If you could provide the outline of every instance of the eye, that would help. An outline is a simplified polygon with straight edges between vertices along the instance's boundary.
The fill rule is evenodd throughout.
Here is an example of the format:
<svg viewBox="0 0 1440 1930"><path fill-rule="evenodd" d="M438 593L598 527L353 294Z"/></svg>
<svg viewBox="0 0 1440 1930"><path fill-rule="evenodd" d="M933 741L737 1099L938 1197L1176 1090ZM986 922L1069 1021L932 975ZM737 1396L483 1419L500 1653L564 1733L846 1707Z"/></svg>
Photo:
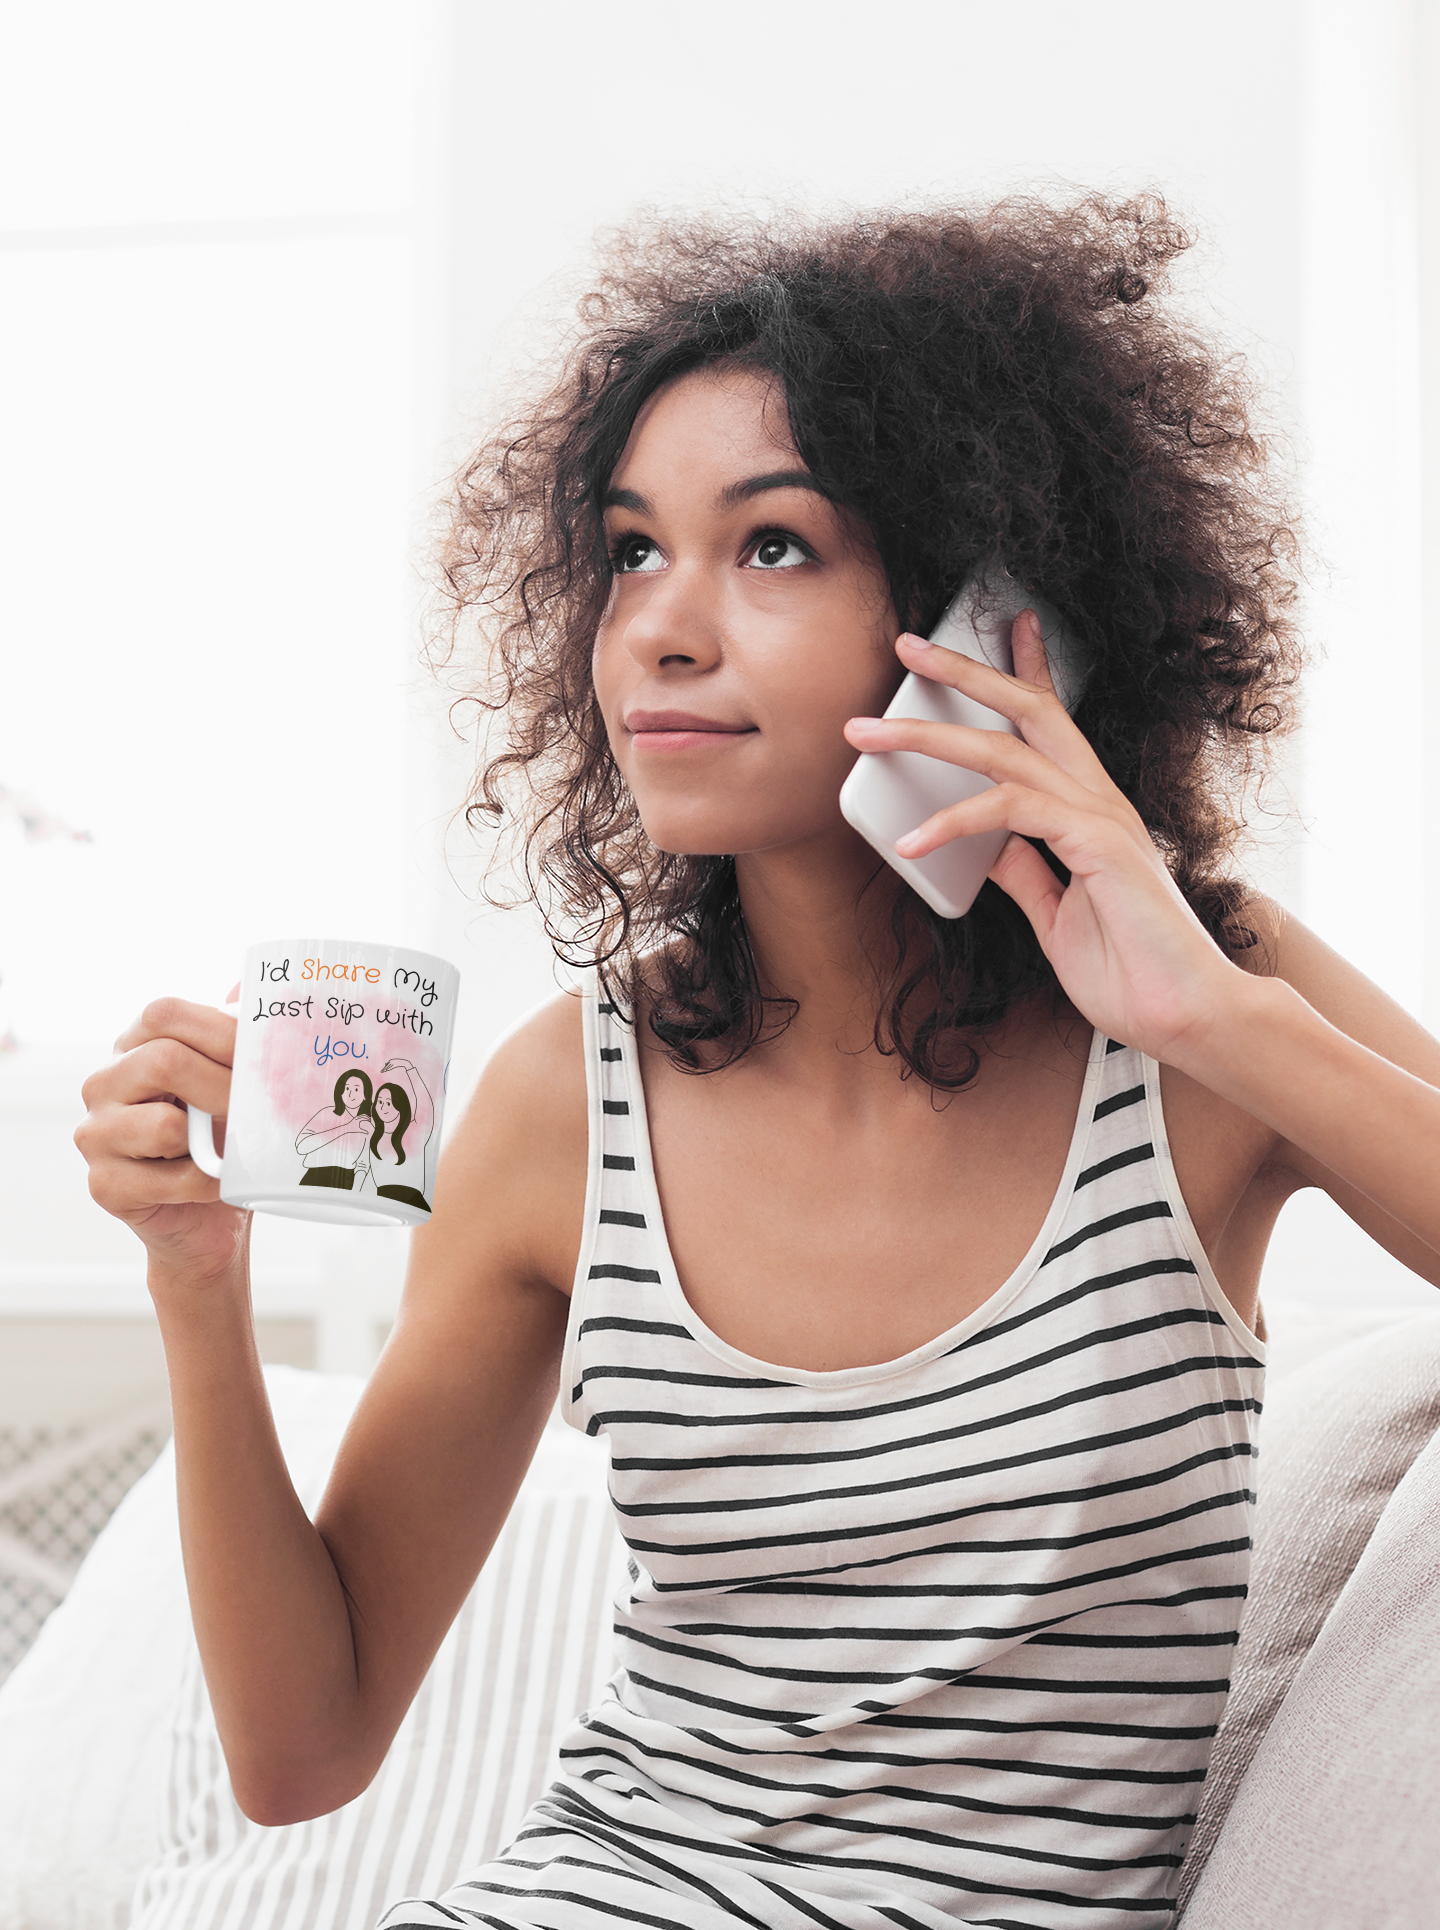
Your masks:
<svg viewBox="0 0 1440 1930"><path fill-rule="evenodd" d="M812 560L810 551L796 537L784 532L776 531L764 534L755 544L748 567L771 571L797 567Z"/></svg>
<svg viewBox="0 0 1440 1930"><path fill-rule="evenodd" d="M654 572L664 568L664 558L657 546L648 537L629 535L618 538L611 550L612 569L618 574L629 573Z"/></svg>

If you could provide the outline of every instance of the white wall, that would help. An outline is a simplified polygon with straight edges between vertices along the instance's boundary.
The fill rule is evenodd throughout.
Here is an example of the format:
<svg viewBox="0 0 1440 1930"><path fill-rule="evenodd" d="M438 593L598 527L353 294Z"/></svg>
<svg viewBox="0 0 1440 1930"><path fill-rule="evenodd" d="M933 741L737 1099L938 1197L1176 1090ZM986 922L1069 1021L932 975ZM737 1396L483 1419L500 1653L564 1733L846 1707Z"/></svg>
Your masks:
<svg viewBox="0 0 1440 1930"><path fill-rule="evenodd" d="M1301 858L1297 908L1334 945L1434 1027L1440 1027L1440 960L1431 951L1439 824L1427 809L1427 765L1433 773L1440 720L1435 558L1431 558L1427 645L1423 545L1420 268L1422 234L1433 249L1437 204L1422 208L1420 88L1428 83L1431 122L1440 103L1440 76L1421 67L1421 26L1437 10L1402 0L1310 0L1301 66L1305 89L1298 389L1316 565L1310 629L1312 643L1324 653L1310 678L1301 785L1308 832ZM1432 354L1437 313L1427 315Z"/></svg>
<svg viewBox="0 0 1440 1930"><path fill-rule="evenodd" d="M1440 656L1423 587L1422 473L1421 371L1435 462L1436 384L1421 356L1423 290L1433 339L1435 163L1416 110L1421 88L1435 98L1436 0L1219 0L1202 11L1127 0L864 4L813 0L615 15L568 0L517 8L471 0L255 0L241 12L153 0L62 0L10 14L0 78L0 568L0 783L28 789L96 841L26 846L0 821L0 1026L28 1041L26 1077L73 1094L74 1065L156 989L222 996L246 941L299 924L433 945L463 965L462 1065L551 982L532 920L478 915L447 873L441 833L464 779L434 695L413 670L416 533L428 491L463 447L485 395L597 228L643 202L881 204L915 192L975 199L1015 186L1163 186L1203 234L1186 298L1253 356L1298 442L1329 571L1311 584L1310 629L1329 649L1295 772L1311 834L1274 840L1263 861L1287 900L1406 1002L1440 1018ZM97 1224L59 1121L38 1141L16 1112L0 1213L54 1227L53 1257L123 1267L124 1239ZM1394 1271L1309 1204L1286 1219L1275 1272L1313 1292L1404 1291ZM280 1228L266 1251L272 1279L320 1265L300 1229ZM0 1231L0 1282L34 1250ZM22 1084L0 1054L0 1114Z"/></svg>
<svg viewBox="0 0 1440 1930"><path fill-rule="evenodd" d="M223 998L247 936L298 925L392 932L404 909L410 403L413 29L406 8L255 6L243 16L152 1L129 8L74 4L11 12L0 82L0 277L6 434L0 496L6 674L0 725L0 778L92 833L95 843L22 846L0 826L0 880L7 910L0 942L0 1024L28 1040L105 1038L159 988Z"/></svg>

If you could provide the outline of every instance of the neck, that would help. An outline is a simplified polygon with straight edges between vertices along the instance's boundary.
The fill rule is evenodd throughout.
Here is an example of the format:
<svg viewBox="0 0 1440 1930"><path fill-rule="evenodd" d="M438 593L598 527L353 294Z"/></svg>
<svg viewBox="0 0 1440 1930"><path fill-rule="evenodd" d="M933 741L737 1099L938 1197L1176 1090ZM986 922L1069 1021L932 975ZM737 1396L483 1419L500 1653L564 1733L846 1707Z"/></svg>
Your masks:
<svg viewBox="0 0 1440 1930"><path fill-rule="evenodd" d="M738 892L761 987L766 996L797 1000L799 1009L769 1055L805 1065L805 1077L852 1078L895 1075L895 1062L878 1055L873 1043L883 979L888 978L894 952L890 915L900 886L869 846L846 827L817 841L739 857L736 862Z"/></svg>

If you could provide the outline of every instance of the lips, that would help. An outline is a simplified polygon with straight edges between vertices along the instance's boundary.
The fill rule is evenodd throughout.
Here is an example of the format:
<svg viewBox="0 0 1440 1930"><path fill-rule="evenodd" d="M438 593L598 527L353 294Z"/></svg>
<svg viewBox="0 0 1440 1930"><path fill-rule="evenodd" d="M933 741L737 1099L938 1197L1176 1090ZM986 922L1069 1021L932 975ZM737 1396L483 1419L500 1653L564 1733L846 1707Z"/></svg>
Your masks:
<svg viewBox="0 0 1440 1930"><path fill-rule="evenodd" d="M751 732L755 727L679 711L653 711L637 710L628 714L624 720L626 729L634 735L675 734L739 735Z"/></svg>
<svg viewBox="0 0 1440 1930"><path fill-rule="evenodd" d="M643 751L664 752L696 751L715 748L754 733L756 727L682 711L637 711L628 714L624 721L635 749Z"/></svg>

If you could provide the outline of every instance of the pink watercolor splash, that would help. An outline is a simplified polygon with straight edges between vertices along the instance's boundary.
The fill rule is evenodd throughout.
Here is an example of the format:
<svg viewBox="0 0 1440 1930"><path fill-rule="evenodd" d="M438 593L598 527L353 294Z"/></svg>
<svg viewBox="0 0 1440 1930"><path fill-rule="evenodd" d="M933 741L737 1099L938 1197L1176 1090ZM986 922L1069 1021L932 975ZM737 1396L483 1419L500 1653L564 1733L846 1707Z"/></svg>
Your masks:
<svg viewBox="0 0 1440 1930"><path fill-rule="evenodd" d="M353 1070L365 1076L371 1093L384 1080L387 1063L408 1060L428 1089L437 1114L443 1101L445 1061L434 1040L442 1031L434 1016L439 1007L418 1015L412 1001L389 999L350 1000L351 1006L364 1004L364 1017L325 1019L283 1016L258 1020L243 1015L240 1021L264 1027L258 1070L276 1120L296 1135L322 1107L333 1112L336 1082ZM416 1035L403 1020L406 1015L426 1018L435 1027L433 1035ZM323 1013L326 1000L315 1000L315 1012ZM388 1011L393 1019L388 1023L380 1016Z"/></svg>

